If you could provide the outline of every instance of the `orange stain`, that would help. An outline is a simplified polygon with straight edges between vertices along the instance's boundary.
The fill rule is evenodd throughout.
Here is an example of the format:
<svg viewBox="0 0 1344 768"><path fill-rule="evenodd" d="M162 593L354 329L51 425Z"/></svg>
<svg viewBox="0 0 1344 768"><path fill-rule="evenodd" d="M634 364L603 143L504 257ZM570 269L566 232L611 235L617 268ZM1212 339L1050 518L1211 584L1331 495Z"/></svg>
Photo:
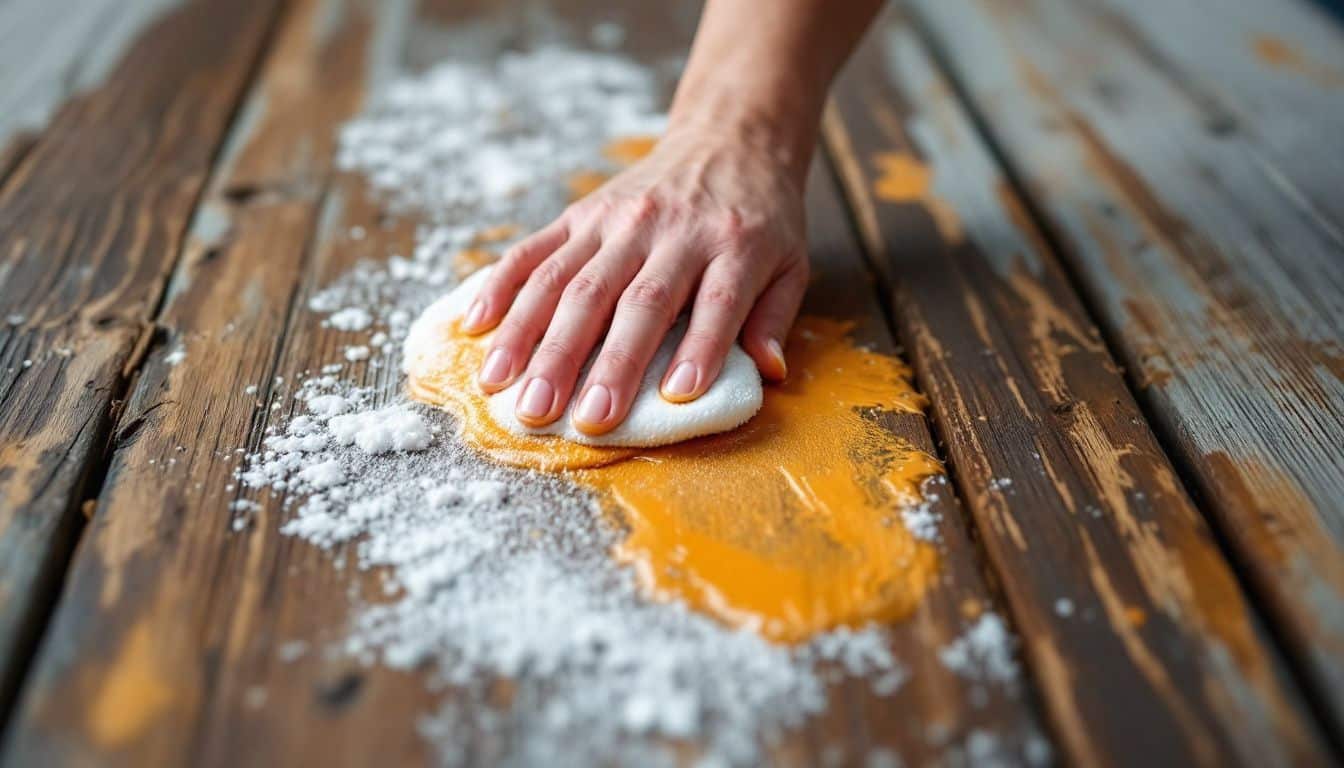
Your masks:
<svg viewBox="0 0 1344 768"><path fill-rule="evenodd" d="M1251 41L1252 50L1260 61L1271 68L1297 73L1313 79L1323 86L1334 87L1344 85L1344 74L1319 65L1307 59L1287 41L1269 34L1260 34L1253 37Z"/></svg>
<svg viewBox="0 0 1344 768"><path fill-rule="evenodd" d="M500 257L494 252L481 248L467 248L455 254L453 258L453 269L456 276L460 279L464 278L484 267L494 263Z"/></svg>
<svg viewBox="0 0 1344 768"><path fill-rule="evenodd" d="M610 178L608 174L596 171L579 171L569 176L567 183L571 202L579 199L587 195L603 185Z"/></svg>
<svg viewBox="0 0 1344 768"><path fill-rule="evenodd" d="M161 660L155 649L150 629L143 623L133 627L115 661L108 667L105 680L91 702L89 727L96 743L108 748L121 746L139 737L170 709L174 698L172 689L159 671L158 664Z"/></svg>
<svg viewBox="0 0 1344 768"><path fill-rule="evenodd" d="M929 167L908 152L879 152L872 156L877 175L873 183L873 193L877 199L888 203L922 205L928 211L944 240L950 243L959 242L962 238L962 226L954 208L933 192L934 175Z"/></svg>
<svg viewBox="0 0 1344 768"><path fill-rule="evenodd" d="M628 166L647 156L654 148L658 140L657 136L631 136L614 139L604 147L603 154L606 159L622 167ZM589 194L604 184L612 175L608 173L594 170L581 170L570 175L567 180L570 202L575 201Z"/></svg>
<svg viewBox="0 0 1344 768"><path fill-rule="evenodd" d="M460 417L461 437L489 457L513 465L560 472L593 490L629 533L614 554L634 567L645 590L658 598L675 598L732 625L752 629L775 641L793 642L830 628L896 620L913 611L937 574L935 549L911 535L898 514L902 506L919 502L921 482L943 471L936 459L894 437L875 419L875 412L921 412L925 400L910 387L908 369L896 358L863 349L848 340L848 323L808 316L799 321L786 348L792 376L782 385L767 387L762 410L743 427L730 432L654 449L589 447L550 437L518 436L494 425L472 379L485 350L483 342L446 327L441 362L432 373L409 381L413 397L448 409Z"/></svg>
<svg viewBox="0 0 1344 768"><path fill-rule="evenodd" d="M520 229L518 225L514 224L505 224L488 228L477 232L471 241L471 245L477 246L495 243L514 237L519 233Z"/></svg>
<svg viewBox="0 0 1344 768"><path fill-rule="evenodd" d="M604 156L611 161L623 166L629 165L643 158L652 152L658 140L657 136L630 136L616 139L607 144L603 150Z"/></svg>

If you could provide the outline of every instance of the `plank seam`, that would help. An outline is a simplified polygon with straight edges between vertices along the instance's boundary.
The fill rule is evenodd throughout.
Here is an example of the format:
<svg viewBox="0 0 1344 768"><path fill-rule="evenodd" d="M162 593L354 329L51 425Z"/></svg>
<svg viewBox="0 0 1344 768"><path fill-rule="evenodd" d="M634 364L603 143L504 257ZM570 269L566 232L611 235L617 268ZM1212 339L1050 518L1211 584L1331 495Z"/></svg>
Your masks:
<svg viewBox="0 0 1344 768"><path fill-rule="evenodd" d="M1191 479L1197 475L1179 451L1172 451L1178 442L1173 432L1175 425L1166 420L1141 386L1131 366L1125 365L1116 330L1092 309L1097 300L1080 276L1074 259L1068 257L1067 241L1032 194L1026 180L990 127L987 116L972 96L968 85L951 63L950 54L916 7L907 14L913 28L965 111L973 129L1016 196L1060 267L1068 287L1077 296L1085 317L1100 333L1108 355L1122 367L1122 379L1157 441L1158 446L1176 471L1177 481L1211 531L1222 555L1232 566L1234 577L1248 600L1258 625L1275 651L1335 755L1344 760L1344 735L1332 728L1328 706L1308 668L1291 651L1291 643L1263 606L1264 593L1249 575L1250 569L1231 544L1219 516L1211 513L1212 505Z"/></svg>

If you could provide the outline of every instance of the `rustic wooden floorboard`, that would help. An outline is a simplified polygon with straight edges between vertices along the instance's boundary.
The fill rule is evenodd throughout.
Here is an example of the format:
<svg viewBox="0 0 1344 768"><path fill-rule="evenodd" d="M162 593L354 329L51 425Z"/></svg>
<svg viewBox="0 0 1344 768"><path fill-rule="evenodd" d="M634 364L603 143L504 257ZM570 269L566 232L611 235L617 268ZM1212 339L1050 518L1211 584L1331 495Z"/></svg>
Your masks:
<svg viewBox="0 0 1344 768"><path fill-rule="evenodd" d="M1344 256L1339 189L1344 91L1333 73L1341 64L1340 32L1323 16L1292 0L1222 5L1200 18L1189 4L1138 3L1122 14L1114 2L919 0L915 5L986 128L1042 213L1173 456L1235 553L1242 570L1325 710L1337 740L1344 740ZM1255 36L1266 34L1285 46L1267 49Z"/></svg>
<svg viewBox="0 0 1344 768"><path fill-rule="evenodd" d="M253 0L246 2L195 2L147 27L98 88L65 104L0 187L0 305L6 314L0 327L0 717L9 708L78 529L86 481L102 464L115 402L152 338L151 318L180 245L187 220L273 16L274 2Z"/></svg>
<svg viewBox="0 0 1344 768"><path fill-rule="evenodd" d="M18 721L8 755L13 764L98 757L103 764L323 762L341 764L424 761L415 721L433 704L421 678L314 653L287 665L276 660L277 644L297 640L320 646L342 630L351 591L372 595L382 585L370 575L334 568L331 556L280 535L281 504L268 497L249 531L229 535L233 446L257 444L267 424L285 414L251 410L242 390L246 383L294 377L339 357L350 336L324 327L304 306L310 294L363 259L410 247L414 222L388 222L381 204L364 196L360 178L330 173L330 132L357 105L370 77L402 58L424 63L447 53L411 29L399 6L311 0L289 14L197 217L191 241L160 318L170 341L151 355L130 396L109 475ZM859 759L868 747L888 745L916 763L960 747L973 732L993 735L1005 754L1016 759L1044 744L1027 689L1008 690L963 679L941 665L935 654L981 612L995 607L950 491L936 505L941 515L943 578L916 615L894 629L896 654L913 675L894 697L876 697L867 683L851 682L833 691L829 712L783 744L774 757L784 763L815 764L829 746L849 747ZM807 311L853 318L856 337L890 351L893 344L874 296L854 287L872 284L829 177L820 173L809 188L813 253L819 275ZM628 47L647 60L684 50L696 15L682 6L629 18ZM419 31L480 18L482 11L425 7L414 23ZM896 437L932 449L924 419L906 416L888 420ZM554 15L579 29L604 15L597 4L560 4ZM379 386L388 399L399 396L395 365L363 368L364 384ZM186 359L173 368L164 358L177 343L185 343ZM347 236L355 226L369 233L359 241ZM256 705L255 691L266 691L265 706ZM318 18L327 36L314 37Z"/></svg>
<svg viewBox="0 0 1344 768"><path fill-rule="evenodd" d="M1297 765L1326 761L1322 738L1209 531L1183 488L1062 270L911 26L894 12L881 20L838 82L825 128L864 237L870 248L946 448L956 486L969 508L1015 618L1053 724L1070 762L1085 765L1112 764Z"/></svg>

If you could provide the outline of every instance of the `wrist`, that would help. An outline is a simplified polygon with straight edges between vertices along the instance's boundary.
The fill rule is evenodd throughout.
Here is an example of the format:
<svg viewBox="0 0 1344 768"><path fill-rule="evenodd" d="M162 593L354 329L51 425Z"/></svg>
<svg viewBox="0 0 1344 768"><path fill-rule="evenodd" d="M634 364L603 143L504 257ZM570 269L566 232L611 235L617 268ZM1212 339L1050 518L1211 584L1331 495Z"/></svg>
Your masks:
<svg viewBox="0 0 1344 768"><path fill-rule="evenodd" d="M782 103L756 103L742 100L740 93L686 94L680 89L669 115L668 136L693 136L702 141L708 139L745 147L756 153L763 154L785 170L801 189L818 139L820 106Z"/></svg>

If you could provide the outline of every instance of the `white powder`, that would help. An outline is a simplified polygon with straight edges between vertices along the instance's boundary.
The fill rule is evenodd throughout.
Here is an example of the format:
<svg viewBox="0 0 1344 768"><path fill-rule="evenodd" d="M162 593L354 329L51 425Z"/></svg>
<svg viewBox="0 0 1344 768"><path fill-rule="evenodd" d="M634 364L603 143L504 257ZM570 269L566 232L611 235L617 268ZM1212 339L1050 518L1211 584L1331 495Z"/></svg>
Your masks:
<svg viewBox="0 0 1344 768"><path fill-rule="evenodd" d="M320 417L331 417L345 412L349 409L349 405L343 397L333 394L315 396L308 401L309 410Z"/></svg>
<svg viewBox="0 0 1344 768"><path fill-rule="evenodd" d="M365 360L370 357L370 350L368 346L359 345L361 346L351 346L346 348L344 355L347 360L352 362Z"/></svg>
<svg viewBox="0 0 1344 768"><path fill-rule="evenodd" d="M172 367L177 365L186 360L186 351L184 346L180 344L163 359ZM25 361L26 368L30 361Z"/></svg>
<svg viewBox="0 0 1344 768"><path fill-rule="evenodd" d="M795 648L773 645L752 632L734 630L674 602L651 601L638 590L634 573L609 555L621 535L586 492L561 478L492 465L447 436L454 429L447 414L399 402L403 385L395 376L372 391L336 377L344 366L334 362L275 396L273 408L304 404L306 411L270 428L259 450L247 454L237 476L248 493L275 493L288 513L280 531L322 548L350 554L355 568L385 575L383 599L354 606L352 623L334 650L369 664L424 671L431 690L452 689L419 725L439 762L521 765L678 764L679 748L665 739L692 739L704 746L703 765L752 765L766 760L762 747L826 707L828 682L862 676L882 697L899 693L911 673L891 654L887 635L877 628L831 631ZM412 318L454 282L453 258L481 229L513 223L525 230L550 220L567 202L566 176L577 170L612 170L600 149L613 137L662 131L654 75L624 58L559 49L506 55L492 66L450 61L391 85L365 114L341 131L339 164L362 173L395 211L412 213L421 221L411 255L360 263L307 302L336 331L357 332L379 325L368 344L387 353L405 337ZM978 633L959 653L969 674L1012 664L1011 651L986 663ZM902 516L921 538L936 536L937 516L927 507ZM280 647L281 659L295 658L309 647L298 640ZM501 705L495 685L509 679L512 695ZM368 235L354 226L352 240Z"/></svg>
<svg viewBox="0 0 1344 768"><path fill-rule="evenodd" d="M407 451L422 450L430 444L430 434L428 428L419 414L404 406L394 406L370 412L334 416L328 421L328 426L336 442L341 445L353 444L366 454L378 454L390 451Z"/></svg>
<svg viewBox="0 0 1344 768"><path fill-rule="evenodd" d="M319 490L343 483L346 477L339 461L332 459L303 467L298 473L298 478L308 484L313 488Z"/></svg>
<svg viewBox="0 0 1344 768"><path fill-rule="evenodd" d="M330 315L327 320L329 325L337 330L355 332L364 330L372 324L373 318L369 311L361 307L348 307Z"/></svg>
<svg viewBox="0 0 1344 768"><path fill-rule="evenodd" d="M943 665L957 673L972 679L1011 684L1018 680L1019 670L1014 655L1015 641L1002 618L992 612L984 612L964 634L937 652Z"/></svg>

